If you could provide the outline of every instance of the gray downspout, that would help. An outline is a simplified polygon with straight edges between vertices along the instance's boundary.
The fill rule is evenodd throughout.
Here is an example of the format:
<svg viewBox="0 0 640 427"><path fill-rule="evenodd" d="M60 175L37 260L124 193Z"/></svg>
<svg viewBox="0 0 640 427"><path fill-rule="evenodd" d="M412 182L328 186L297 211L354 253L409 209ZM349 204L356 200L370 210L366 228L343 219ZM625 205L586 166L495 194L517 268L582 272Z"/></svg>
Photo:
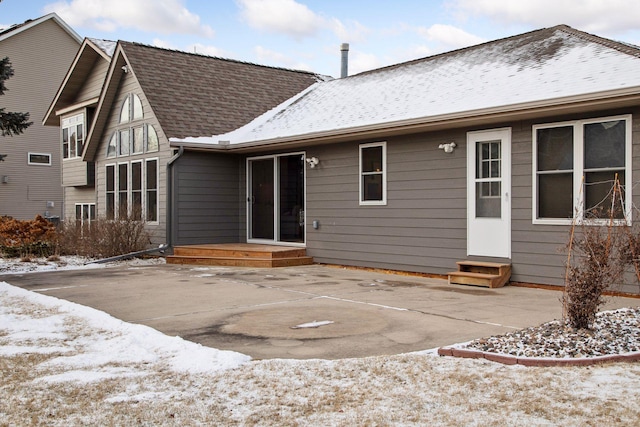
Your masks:
<svg viewBox="0 0 640 427"><path fill-rule="evenodd" d="M166 220L166 244L168 248L173 248L173 232L174 228L173 226L174 214L173 207L174 187L175 181L173 173L174 171L173 164L184 154L184 147L180 146L177 153L170 158L167 163L167 197Z"/></svg>

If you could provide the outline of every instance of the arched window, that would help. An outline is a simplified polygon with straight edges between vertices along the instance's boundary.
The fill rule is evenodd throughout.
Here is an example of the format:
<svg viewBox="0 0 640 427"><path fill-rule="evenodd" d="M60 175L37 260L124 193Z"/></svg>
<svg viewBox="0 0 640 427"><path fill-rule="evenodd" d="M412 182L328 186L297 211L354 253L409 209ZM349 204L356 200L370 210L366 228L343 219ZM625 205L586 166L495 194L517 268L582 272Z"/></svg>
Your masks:
<svg viewBox="0 0 640 427"><path fill-rule="evenodd" d="M144 113L142 103L140 97L136 94L129 94L123 101L120 112L119 123L127 123L135 120L139 120L144 118Z"/></svg>
<svg viewBox="0 0 640 427"><path fill-rule="evenodd" d="M157 133L152 124L147 125L146 152L153 152L158 151L159 147L159 142Z"/></svg>
<svg viewBox="0 0 640 427"><path fill-rule="evenodd" d="M128 123L130 120L130 103L129 96L127 96L123 102L121 107L119 123Z"/></svg>
<svg viewBox="0 0 640 427"><path fill-rule="evenodd" d="M132 120L138 120L143 118L144 116L143 110L142 103L138 95L134 94L132 94L133 107L132 116Z"/></svg>

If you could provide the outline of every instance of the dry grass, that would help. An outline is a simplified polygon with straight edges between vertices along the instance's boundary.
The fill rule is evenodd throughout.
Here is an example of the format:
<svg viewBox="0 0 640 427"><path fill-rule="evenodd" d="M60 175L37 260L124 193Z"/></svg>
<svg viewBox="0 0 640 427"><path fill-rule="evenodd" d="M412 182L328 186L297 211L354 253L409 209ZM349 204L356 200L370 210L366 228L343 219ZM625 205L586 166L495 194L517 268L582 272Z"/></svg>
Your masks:
<svg viewBox="0 0 640 427"><path fill-rule="evenodd" d="M33 425L61 426L78 425L144 425L186 426L197 425L289 426L306 425L367 426L410 425L563 425L571 426L635 425L640 417L640 364L598 366L581 368L530 368L500 365L486 361L445 358L415 354L332 361L318 360L274 360L256 361L230 371L193 375L176 373L161 363L106 363L95 369L93 373L105 373L105 377L81 380L56 380L53 376L69 370L68 365L48 363L60 356L83 355L84 348L64 345L73 342L75 337L110 333L89 327L81 318L67 317L64 323L65 337L36 337L35 341L22 340L18 342L9 335L0 333L0 346L20 345L63 350L47 354L37 353L0 356L0 426ZM16 316L43 318L60 314L57 310L39 306L19 298L12 298L2 310Z"/></svg>

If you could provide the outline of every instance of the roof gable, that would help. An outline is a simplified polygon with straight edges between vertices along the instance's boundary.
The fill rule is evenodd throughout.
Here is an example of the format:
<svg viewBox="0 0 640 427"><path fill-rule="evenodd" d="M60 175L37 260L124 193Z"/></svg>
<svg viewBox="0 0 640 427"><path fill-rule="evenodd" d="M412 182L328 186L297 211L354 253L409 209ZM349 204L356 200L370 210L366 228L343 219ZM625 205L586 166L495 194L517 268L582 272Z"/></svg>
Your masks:
<svg viewBox="0 0 640 427"><path fill-rule="evenodd" d="M122 76L124 65L133 74L167 137L183 137L193 135L211 135L230 131L243 125L318 81L324 78L312 73L264 66L243 62L153 47L135 43L119 41L114 53L99 102L93 126L89 130L84 156L85 160L91 160L95 153Z"/></svg>
<svg viewBox="0 0 640 427"><path fill-rule="evenodd" d="M165 132L170 137L222 134L243 125L316 82L319 77L311 73L263 66L242 62L158 48L127 42L120 42L126 58Z"/></svg>
<svg viewBox="0 0 640 427"><path fill-rule="evenodd" d="M105 46L109 46L109 42L115 45L115 42L101 41L86 38L83 42L51 104L43 120L44 125L56 126L60 124L55 112L68 107L76 100L76 95L83 85L86 78L93 68L96 61L99 60L110 61L111 59L106 50L101 47ZM90 102L95 103L96 99Z"/></svg>
<svg viewBox="0 0 640 427"><path fill-rule="evenodd" d="M554 102L567 102L578 97L585 99L607 92L626 90L640 95L640 48L604 39L563 26L557 26L413 61L395 65L320 84L297 101L271 112L250 125L231 133L207 138L184 139L176 142L214 144L227 140L231 144L277 142L311 139L323 135L334 136L366 129L386 129L436 121L476 117L494 111L513 111Z"/></svg>
<svg viewBox="0 0 640 427"><path fill-rule="evenodd" d="M51 13L33 20L28 20L21 24L17 24L1 31L0 32L0 41L16 35L46 21L51 20L55 22L73 38L79 43L82 43L82 38L64 21L55 13Z"/></svg>

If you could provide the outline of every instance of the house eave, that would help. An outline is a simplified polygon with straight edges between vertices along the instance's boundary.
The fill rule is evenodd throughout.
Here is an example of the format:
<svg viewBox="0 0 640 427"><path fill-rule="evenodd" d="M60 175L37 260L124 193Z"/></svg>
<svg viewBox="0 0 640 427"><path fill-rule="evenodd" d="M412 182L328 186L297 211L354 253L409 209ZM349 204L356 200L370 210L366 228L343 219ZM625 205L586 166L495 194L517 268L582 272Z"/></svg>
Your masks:
<svg viewBox="0 0 640 427"><path fill-rule="evenodd" d="M352 140L384 137L459 127L482 126L508 121L530 119L557 114L580 113L595 109L623 108L640 104L640 85L616 90L593 93L487 108L463 111L452 113L370 125L276 138L239 143L205 144L171 141L173 147L183 147L188 150L230 152L249 152L264 151L275 148L290 148L299 146L342 142Z"/></svg>

